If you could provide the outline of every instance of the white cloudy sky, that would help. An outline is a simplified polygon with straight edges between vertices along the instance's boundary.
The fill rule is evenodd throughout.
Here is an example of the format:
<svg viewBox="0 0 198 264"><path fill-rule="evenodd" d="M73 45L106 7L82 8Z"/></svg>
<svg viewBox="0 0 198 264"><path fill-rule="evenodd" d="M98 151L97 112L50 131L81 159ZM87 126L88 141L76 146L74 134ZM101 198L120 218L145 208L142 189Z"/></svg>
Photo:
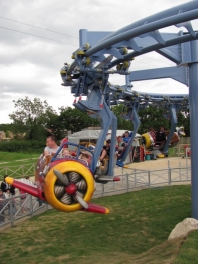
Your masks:
<svg viewBox="0 0 198 264"><path fill-rule="evenodd" d="M152 0L154 1L147 0L137 1L127 0L123 1L109 0L50 0L46 1L40 0L1 0L0 3L0 123L11 123L8 115L14 111L14 105L13 100L27 96L32 99L36 97L45 100L56 110L61 106L72 106L74 98L70 93L70 88L61 86L62 81L59 74L64 62L72 63L71 55L78 47L78 37L79 29L83 28L88 30L103 31L115 31L125 26L143 18L188 1L183 0ZM134 83L134 90L152 92L161 92L188 93L188 88L173 81L159 80L157 81L139 82ZM159 55L151 53L136 59L133 63L133 69L143 69L172 66L173 64ZM123 77L113 75L110 81L115 84L124 84ZM178 29L170 27L169 31L178 32ZM40 36L41 38L32 35ZM48 29L43 30L39 28Z"/></svg>

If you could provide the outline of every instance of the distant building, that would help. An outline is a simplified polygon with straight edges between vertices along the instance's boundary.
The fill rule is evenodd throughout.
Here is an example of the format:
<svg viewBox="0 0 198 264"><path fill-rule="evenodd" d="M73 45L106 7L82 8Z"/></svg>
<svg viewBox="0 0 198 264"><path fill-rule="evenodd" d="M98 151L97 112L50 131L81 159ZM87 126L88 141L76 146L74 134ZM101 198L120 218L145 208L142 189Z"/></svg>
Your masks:
<svg viewBox="0 0 198 264"><path fill-rule="evenodd" d="M6 135L4 131L0 131L0 141L9 141L12 139L10 137L6 137Z"/></svg>

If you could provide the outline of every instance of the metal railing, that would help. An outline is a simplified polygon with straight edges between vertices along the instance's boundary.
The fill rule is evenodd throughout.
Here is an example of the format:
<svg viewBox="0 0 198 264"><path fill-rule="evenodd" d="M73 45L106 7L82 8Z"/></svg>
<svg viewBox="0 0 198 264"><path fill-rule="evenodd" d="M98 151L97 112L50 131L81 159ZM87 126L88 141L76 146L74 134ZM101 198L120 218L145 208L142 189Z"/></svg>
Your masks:
<svg viewBox="0 0 198 264"><path fill-rule="evenodd" d="M7 225L9 225L14 226L15 222L19 221L21 218L28 217L32 217L45 211L49 209L49 205L46 203L42 203L42 201L28 194L26 194L26 198L22 200L20 195L9 198L8 199L0 200L0 227Z"/></svg>
<svg viewBox="0 0 198 264"><path fill-rule="evenodd" d="M29 176L30 177L35 175L35 163L29 163L31 164L26 164L11 166L0 166L0 180L3 180L3 176L5 175L9 175L10 177L19 178L25 177Z"/></svg>
<svg viewBox="0 0 198 264"><path fill-rule="evenodd" d="M169 161L167 169L149 170L143 170L128 168L126 169L117 167L114 172L116 176L120 177L120 181L114 182L109 182L108 184L104 184L96 183L96 189L94 193L93 198L98 198L104 196L115 194L123 193L145 188L151 188L174 185L177 184L190 184L191 180L191 167L188 166L188 163L186 159L186 167L180 167L180 163L178 168L170 168ZM16 196L12 198L0 201L0 227L1 227L9 223L12 227L16 221L27 216L31 217L44 211L48 210L51 206L44 204L39 204L40 201L36 198L32 196L27 194L25 199L21 201L20 195Z"/></svg>
<svg viewBox="0 0 198 264"><path fill-rule="evenodd" d="M180 167L176 168L172 168L153 170L148 170L128 169L120 168L116 170L115 176L120 177L120 181L112 182L107 183L109 184L103 184L97 183L93 198L109 195L116 193L116 194L121 193L132 191L137 189L148 188L152 188L156 187L173 185L178 184L182 184L186 183L190 184L191 178L191 167Z"/></svg>

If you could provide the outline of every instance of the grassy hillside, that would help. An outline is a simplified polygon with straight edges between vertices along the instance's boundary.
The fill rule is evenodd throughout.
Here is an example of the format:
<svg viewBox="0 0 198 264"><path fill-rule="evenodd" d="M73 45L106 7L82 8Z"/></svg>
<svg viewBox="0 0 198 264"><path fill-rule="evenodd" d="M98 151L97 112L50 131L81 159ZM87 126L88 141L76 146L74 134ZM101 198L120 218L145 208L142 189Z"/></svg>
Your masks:
<svg viewBox="0 0 198 264"><path fill-rule="evenodd" d="M197 242L198 232L193 232L187 240L181 239L176 239L172 241L167 241L168 236L177 223L190 216L191 212L190 186L174 186L170 187L158 188L137 191L115 196L101 198L91 201L110 208L110 213L105 215L81 212L65 213L52 210L28 220L13 228L5 230L1 232L0 248L1 264L28 263L32 264L45 263L63 263L74 264L78 263L85 264L93 263L100 264L123 264L127 263L144 264L175 263L179 264L188 263L197 263L198 255L198 251L194 249ZM185 262L186 259L190 259L190 262ZM188 247L188 251L182 249ZM175 262L177 258L179 262Z"/></svg>
<svg viewBox="0 0 198 264"><path fill-rule="evenodd" d="M21 178L24 172L28 171L28 173L24 175L28 176L33 176L34 174L34 168L33 170L34 165L37 161L40 154L30 154L32 153L26 154L20 153L4 152L0 152L0 181L4 180L3 179L3 176L6 174L15 178ZM14 173L15 171L16 173L16 174Z"/></svg>

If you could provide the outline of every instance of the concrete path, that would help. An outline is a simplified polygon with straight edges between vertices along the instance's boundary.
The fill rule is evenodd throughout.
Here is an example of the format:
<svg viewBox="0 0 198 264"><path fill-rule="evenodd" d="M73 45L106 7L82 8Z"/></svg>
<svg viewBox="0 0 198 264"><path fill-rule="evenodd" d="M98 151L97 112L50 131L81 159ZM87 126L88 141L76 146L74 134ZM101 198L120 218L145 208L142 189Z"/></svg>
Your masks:
<svg viewBox="0 0 198 264"><path fill-rule="evenodd" d="M142 162L136 162L128 164L127 165L132 169L147 170L166 169L170 167L171 168L188 167L186 166L190 167L191 165L191 160L190 158L174 157L166 158L159 158L156 160L146 160Z"/></svg>

